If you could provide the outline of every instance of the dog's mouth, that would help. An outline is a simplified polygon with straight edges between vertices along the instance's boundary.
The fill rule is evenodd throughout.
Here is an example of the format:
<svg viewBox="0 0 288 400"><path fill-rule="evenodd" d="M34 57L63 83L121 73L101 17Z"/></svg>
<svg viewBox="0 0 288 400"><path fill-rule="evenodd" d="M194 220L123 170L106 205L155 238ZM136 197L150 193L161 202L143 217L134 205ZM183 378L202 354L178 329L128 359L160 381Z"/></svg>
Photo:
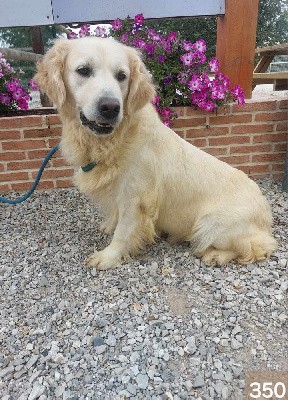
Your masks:
<svg viewBox="0 0 288 400"><path fill-rule="evenodd" d="M97 134L101 135L105 135L109 134L113 131L114 127L114 126L108 123L105 123L93 121L88 120L82 111L80 113L80 119L83 126L87 126L89 129Z"/></svg>

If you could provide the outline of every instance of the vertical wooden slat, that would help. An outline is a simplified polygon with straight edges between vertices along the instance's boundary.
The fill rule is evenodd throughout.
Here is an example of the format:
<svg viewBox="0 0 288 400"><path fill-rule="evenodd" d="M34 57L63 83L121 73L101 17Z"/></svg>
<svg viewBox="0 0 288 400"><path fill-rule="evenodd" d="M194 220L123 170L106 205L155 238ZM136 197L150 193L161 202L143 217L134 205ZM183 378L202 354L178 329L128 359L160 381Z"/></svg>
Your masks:
<svg viewBox="0 0 288 400"><path fill-rule="evenodd" d="M257 22L259 0L226 0L226 5L225 16L218 17L217 32L217 41L216 54L220 64L220 71L229 77L230 81L230 87L239 84L242 88L246 98L252 98L252 83L253 77Z"/></svg>

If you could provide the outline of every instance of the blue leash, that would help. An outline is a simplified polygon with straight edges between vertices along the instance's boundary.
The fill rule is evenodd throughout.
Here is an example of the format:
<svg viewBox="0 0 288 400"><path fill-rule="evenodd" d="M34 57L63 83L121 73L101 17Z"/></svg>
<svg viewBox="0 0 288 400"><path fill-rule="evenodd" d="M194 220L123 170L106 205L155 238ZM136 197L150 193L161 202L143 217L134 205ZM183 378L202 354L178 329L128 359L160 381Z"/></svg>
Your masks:
<svg viewBox="0 0 288 400"><path fill-rule="evenodd" d="M47 155L44 160L39 170L35 180L32 187L31 188L24 196L18 199L12 200L6 199L0 196L0 202L11 204L17 204L22 202L26 200L33 193L36 188L38 184L44 169L46 165L55 152L59 149L59 145L56 145Z"/></svg>

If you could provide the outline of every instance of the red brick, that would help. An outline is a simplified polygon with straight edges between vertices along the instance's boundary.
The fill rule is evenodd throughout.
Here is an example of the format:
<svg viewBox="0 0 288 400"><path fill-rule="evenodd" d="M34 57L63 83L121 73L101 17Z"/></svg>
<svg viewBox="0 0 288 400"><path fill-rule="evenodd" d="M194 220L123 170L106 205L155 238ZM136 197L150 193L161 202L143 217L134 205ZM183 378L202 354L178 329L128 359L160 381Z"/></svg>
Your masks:
<svg viewBox="0 0 288 400"><path fill-rule="evenodd" d="M255 115L255 121L275 121L286 120L287 118L287 113L285 112L271 112L269 113L260 113Z"/></svg>
<svg viewBox="0 0 288 400"><path fill-rule="evenodd" d="M180 107L172 107L172 111L176 112L180 118L186 115L186 107L182 107L178 106Z"/></svg>
<svg viewBox="0 0 288 400"><path fill-rule="evenodd" d="M276 129L278 131L285 131L287 134L288 130L288 121L283 121L285 122L281 122L277 124Z"/></svg>
<svg viewBox="0 0 288 400"><path fill-rule="evenodd" d="M53 181L43 181L41 179L37 187L39 189L53 189L55 186Z"/></svg>
<svg viewBox="0 0 288 400"><path fill-rule="evenodd" d="M28 172L8 172L4 173L1 173L0 176L0 182L20 180L27 180L28 178Z"/></svg>
<svg viewBox="0 0 288 400"><path fill-rule="evenodd" d="M1 140L14 139L20 139L20 131L0 131L0 138Z"/></svg>
<svg viewBox="0 0 288 400"><path fill-rule="evenodd" d="M7 163L7 169L10 170L18 170L33 169L40 168L42 161L40 160L31 161L27 160L28 161L24 160L26 161L12 162Z"/></svg>
<svg viewBox="0 0 288 400"><path fill-rule="evenodd" d="M253 138L253 143L262 143L279 142L285 142L287 139L287 134L278 133L274 133L272 134L254 135Z"/></svg>
<svg viewBox="0 0 288 400"><path fill-rule="evenodd" d="M62 122L58 114L50 114L52 115L47 115L46 118L46 124L49 125L55 125L62 124Z"/></svg>
<svg viewBox="0 0 288 400"><path fill-rule="evenodd" d="M186 112L187 116L191 116L195 117L205 115L207 115L207 111L203 109L199 108L190 107L186 107ZM175 111L177 111L176 108Z"/></svg>
<svg viewBox="0 0 288 400"><path fill-rule="evenodd" d="M182 138L184 138L185 134L186 133L182 130L177 130L179 129L175 130L175 133ZM173 125L172 128L173 130Z"/></svg>
<svg viewBox="0 0 288 400"><path fill-rule="evenodd" d="M36 140L11 141L5 142L2 143L2 148L4 151L7 150L22 150L37 149L46 148L46 144L44 140L38 140L34 139Z"/></svg>
<svg viewBox="0 0 288 400"><path fill-rule="evenodd" d="M275 110L276 108L276 99L272 101L252 102L248 102L244 104L240 105L236 104L233 104L232 107L233 112L245 112L262 111L266 111Z"/></svg>
<svg viewBox="0 0 288 400"><path fill-rule="evenodd" d="M188 129L186 132L186 138L191 138L213 136L224 135L229 133L229 128L227 127L213 127L215 126L207 128L202 128Z"/></svg>
<svg viewBox="0 0 288 400"><path fill-rule="evenodd" d="M74 187L73 181L68 179L66 180L57 179L56 182L56 187L59 188L65 188Z"/></svg>
<svg viewBox="0 0 288 400"><path fill-rule="evenodd" d="M272 171L282 171L280 172L284 171L285 163L286 162L282 162L282 163L271 164L272 166Z"/></svg>
<svg viewBox="0 0 288 400"><path fill-rule="evenodd" d="M3 172L4 170L4 164L2 163L0 163L0 172Z"/></svg>
<svg viewBox="0 0 288 400"><path fill-rule="evenodd" d="M60 138L56 138L58 139L49 139L48 141L49 145L49 149L50 147L51 149L57 145L59 144L60 140Z"/></svg>
<svg viewBox="0 0 288 400"><path fill-rule="evenodd" d="M9 190L9 185L7 184L0 184L0 192L2 193L10 191Z"/></svg>
<svg viewBox="0 0 288 400"><path fill-rule="evenodd" d="M7 161L18 160L25 159L25 153L24 151L22 152L2 152L1 157L1 161Z"/></svg>
<svg viewBox="0 0 288 400"><path fill-rule="evenodd" d="M18 183L12 182L11 184L12 190L19 191L28 191L31 187L33 183L31 182L16 182Z"/></svg>
<svg viewBox="0 0 288 400"><path fill-rule="evenodd" d="M173 127L176 128L193 127L197 126L201 126L206 125L206 118L204 118L198 117L198 118L178 119L175 120L173 124Z"/></svg>
<svg viewBox="0 0 288 400"><path fill-rule="evenodd" d="M40 128L25 130L23 131L24 135L24 138L33 138L46 137L50 137L57 136L57 137L61 136L62 130L62 128L60 127L53 127L51 128Z"/></svg>
<svg viewBox="0 0 288 400"><path fill-rule="evenodd" d="M53 167L67 167L68 165L65 160L65 159L60 157L58 158L54 158L52 159L52 163Z"/></svg>
<svg viewBox="0 0 288 400"><path fill-rule="evenodd" d="M252 162L265 162L280 161L284 161L286 157L286 154L284 153L280 153L276 154L264 154L252 155Z"/></svg>
<svg viewBox="0 0 288 400"><path fill-rule="evenodd" d="M285 143L276 143L274 146L274 151L277 152L283 152L281 151L286 152L288 149L288 145L285 141Z"/></svg>
<svg viewBox="0 0 288 400"><path fill-rule="evenodd" d="M244 164L248 163L250 160L249 155L234 155L236 156L219 157L219 160L223 161L231 165Z"/></svg>
<svg viewBox="0 0 288 400"><path fill-rule="evenodd" d="M282 109L287 109L288 107L288 100L281 100L279 103L279 108Z"/></svg>
<svg viewBox="0 0 288 400"><path fill-rule="evenodd" d="M66 168L68 169L45 169L42 175L43 179L48 179L62 177L69 177L73 176L74 172L74 169L70 168ZM38 171L33 171L32 174L33 179L36 178L37 172Z"/></svg>
<svg viewBox="0 0 288 400"><path fill-rule="evenodd" d="M44 150L44 149L42 150L34 150L28 151L28 159L42 159L43 162L43 160L47 155L49 151L49 149ZM52 158L56 156L54 154L54 156Z"/></svg>
<svg viewBox="0 0 288 400"><path fill-rule="evenodd" d="M230 135L223 137L218 137L210 138L209 136L209 145L212 146L217 146L233 144L237 144L250 143L250 137L248 136L228 136Z"/></svg>
<svg viewBox="0 0 288 400"><path fill-rule="evenodd" d="M225 147L226 148L221 147L215 148L217 147L213 148L206 148L208 147L202 149L209 154L210 154L217 157L220 155L224 155L227 154L227 148Z"/></svg>
<svg viewBox="0 0 288 400"><path fill-rule="evenodd" d="M264 145L259 145L241 146L231 146L230 148L230 152L231 154L240 153L255 153L262 152L262 153L266 152L270 152L272 148L271 144L262 144Z"/></svg>
<svg viewBox="0 0 288 400"><path fill-rule="evenodd" d="M209 118L210 122L209 121L210 125L223 125L237 123L244 123L251 122L252 120L252 114L237 114L237 115L217 116L212 116Z"/></svg>
<svg viewBox="0 0 288 400"><path fill-rule="evenodd" d="M27 116L23 117L4 117L0 118L0 129L10 129L26 127L35 126L42 126L42 117L40 116Z"/></svg>
<svg viewBox="0 0 288 400"><path fill-rule="evenodd" d="M191 139L187 140L187 142L192 144L192 145L197 147L202 148L206 147L206 139L202 138L197 138L195 139Z"/></svg>
<svg viewBox="0 0 288 400"><path fill-rule="evenodd" d="M231 126L231 134L238 134L253 133L268 132L273 131L274 125L272 124L259 124L255 125L251 124L246 124L248 125L239 125Z"/></svg>

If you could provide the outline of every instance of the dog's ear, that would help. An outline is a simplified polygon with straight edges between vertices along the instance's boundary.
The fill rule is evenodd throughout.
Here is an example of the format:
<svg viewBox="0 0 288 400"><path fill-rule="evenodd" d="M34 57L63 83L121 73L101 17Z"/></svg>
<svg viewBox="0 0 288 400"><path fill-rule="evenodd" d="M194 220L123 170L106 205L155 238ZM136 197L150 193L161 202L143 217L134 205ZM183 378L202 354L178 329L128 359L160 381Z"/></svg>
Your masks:
<svg viewBox="0 0 288 400"><path fill-rule="evenodd" d="M64 83L63 78L64 63L66 55L68 50L69 42L68 40L58 40L50 50L46 54L41 62L37 64L37 72L34 79L42 91L46 93L52 102L56 105L58 109L62 106L66 98L66 92Z"/></svg>
<svg viewBox="0 0 288 400"><path fill-rule="evenodd" d="M130 83L126 106L128 115L138 110L143 107L147 103L152 101L155 96L155 90L152 81L152 79L145 67L137 51L131 48L127 48L129 62L130 72Z"/></svg>

